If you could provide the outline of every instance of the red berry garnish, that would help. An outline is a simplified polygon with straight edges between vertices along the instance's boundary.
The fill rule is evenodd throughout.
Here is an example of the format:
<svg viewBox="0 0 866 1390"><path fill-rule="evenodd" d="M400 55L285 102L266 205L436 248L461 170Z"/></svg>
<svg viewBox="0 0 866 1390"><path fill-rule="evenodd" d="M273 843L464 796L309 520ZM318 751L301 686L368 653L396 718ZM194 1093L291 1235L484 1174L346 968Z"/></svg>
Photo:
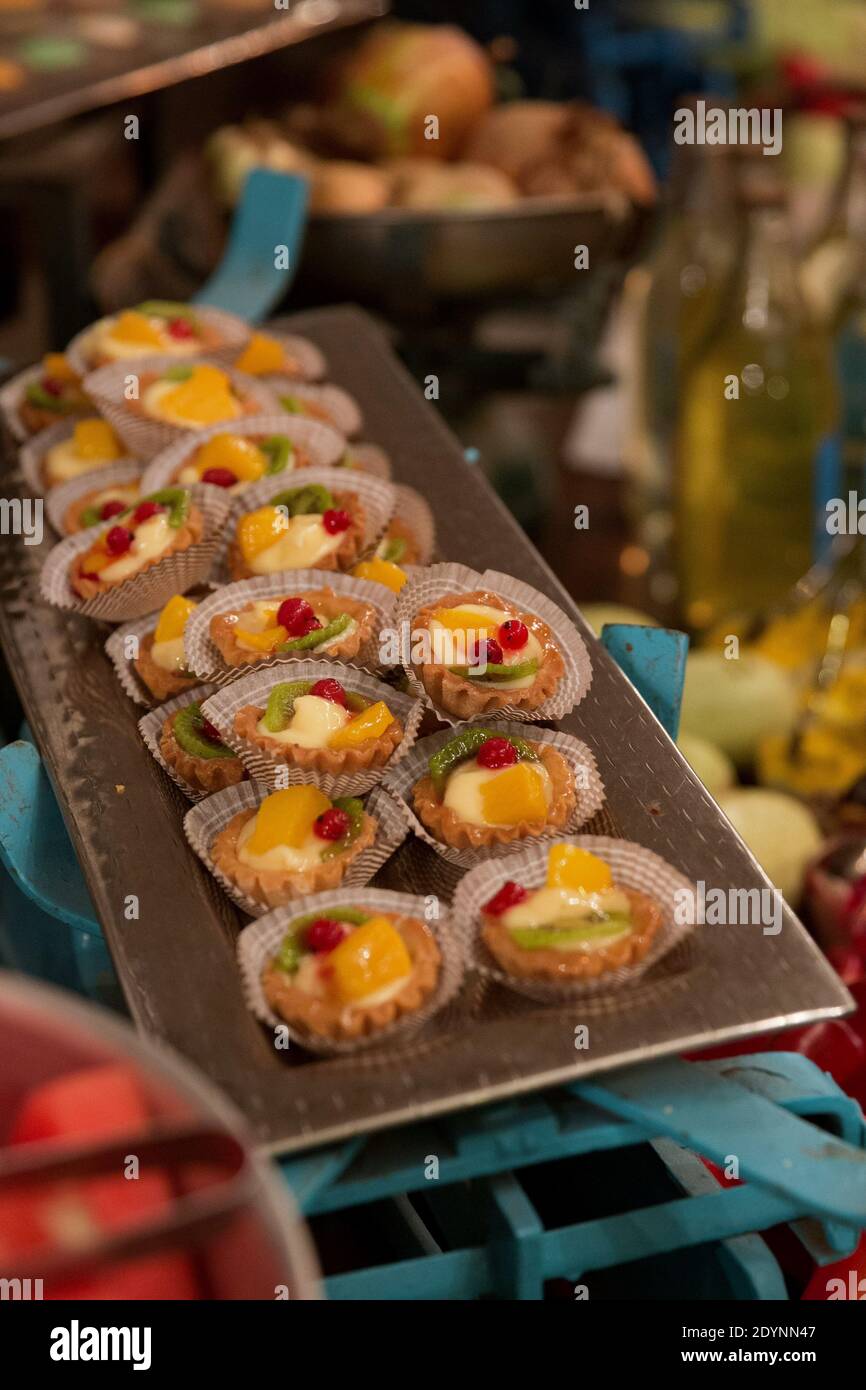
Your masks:
<svg viewBox="0 0 866 1390"><path fill-rule="evenodd" d="M119 525L110 528L105 537L105 547L111 555L119 556L127 552L132 544L133 538L132 532L125 527Z"/></svg>
<svg viewBox="0 0 866 1390"><path fill-rule="evenodd" d="M139 525L165 510L162 505L153 501L147 500L138 504L132 516L132 521L135 525Z"/></svg>
<svg viewBox="0 0 866 1390"><path fill-rule="evenodd" d="M229 488L234 486L238 480L236 476L229 469L222 467L212 467L205 470L201 476L201 482L223 488Z"/></svg>
<svg viewBox="0 0 866 1390"><path fill-rule="evenodd" d="M62 396L64 388L64 383L55 378L49 377L45 377L41 383L42 388L45 393L53 397L58 397Z"/></svg>
<svg viewBox="0 0 866 1390"><path fill-rule="evenodd" d="M119 499L110 499L105 502L101 508L100 515L100 520L106 520L125 511L127 506Z"/></svg>
<svg viewBox="0 0 866 1390"><path fill-rule="evenodd" d="M336 679L328 678L323 678L314 683L310 690L310 694L346 707L346 698L344 688Z"/></svg>
<svg viewBox="0 0 866 1390"><path fill-rule="evenodd" d="M91 580L98 583L100 578L98 574L93 572L87 572L81 571L81 578L87 580Z"/></svg>
<svg viewBox="0 0 866 1390"><path fill-rule="evenodd" d="M309 951L320 954L329 952L337 947L347 934L347 928L336 920L322 917L317 919L308 926L305 935L305 943Z"/></svg>
<svg viewBox="0 0 866 1390"><path fill-rule="evenodd" d="M316 836L324 840L335 841L342 839L349 831L351 824L351 820L347 812L337 807L331 807L319 815L314 822L313 829Z"/></svg>
<svg viewBox="0 0 866 1390"><path fill-rule="evenodd" d="M207 718L201 718L200 733L206 738L215 743L222 744L222 739L219 731Z"/></svg>
<svg viewBox="0 0 866 1390"><path fill-rule="evenodd" d="M189 321L183 318L176 318L168 321L166 328L169 335L177 340L190 340L194 335L194 330Z"/></svg>
<svg viewBox="0 0 866 1390"><path fill-rule="evenodd" d="M348 529L351 524L351 517L344 509L327 509L323 515L323 524L326 531L333 536Z"/></svg>
<svg viewBox="0 0 866 1390"><path fill-rule="evenodd" d="M506 737L491 737L484 742L477 751L476 761L480 766L490 769L497 769L511 766L518 761L517 751L512 743Z"/></svg>
<svg viewBox="0 0 866 1390"><path fill-rule="evenodd" d="M505 622L498 628L498 637L502 648L511 651L516 651L522 649L528 641L529 633L525 624L516 618Z"/></svg>
<svg viewBox="0 0 866 1390"><path fill-rule="evenodd" d="M305 600L298 598L288 598L281 603L277 615L277 623L286 629L287 633L293 637L302 636L322 626L309 603Z"/></svg>
<svg viewBox="0 0 866 1390"><path fill-rule="evenodd" d="M508 880L503 885L484 907L483 911L488 915L497 916L501 915L510 908L524 901L529 895L526 889L514 881Z"/></svg>
<svg viewBox="0 0 866 1390"><path fill-rule="evenodd" d="M468 666L473 667L483 667L487 665L503 663L503 654L502 649L498 641L494 639L485 639L474 645L468 653Z"/></svg>

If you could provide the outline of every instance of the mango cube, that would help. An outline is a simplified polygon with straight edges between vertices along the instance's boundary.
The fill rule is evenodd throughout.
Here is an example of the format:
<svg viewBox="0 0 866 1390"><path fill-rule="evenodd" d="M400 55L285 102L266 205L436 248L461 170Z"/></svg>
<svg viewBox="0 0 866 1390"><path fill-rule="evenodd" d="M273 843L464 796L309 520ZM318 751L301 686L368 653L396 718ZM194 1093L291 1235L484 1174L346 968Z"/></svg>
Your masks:
<svg viewBox="0 0 866 1390"><path fill-rule="evenodd" d="M242 642L250 648L267 653L272 651L289 637L286 629L280 625L276 625L254 632L239 627L235 627L235 635L238 641Z"/></svg>
<svg viewBox="0 0 866 1390"><path fill-rule="evenodd" d="M352 571L353 576L381 584L398 594L407 581L407 575L401 568L392 562L376 557L368 560L359 562Z"/></svg>
<svg viewBox="0 0 866 1390"><path fill-rule="evenodd" d="M111 330L111 337L119 341L137 345L153 347L157 350L163 346L163 338L159 329L153 325L146 315L134 310L128 310L120 313Z"/></svg>
<svg viewBox="0 0 866 1390"><path fill-rule="evenodd" d="M483 783L479 789L483 814L487 824L513 825L523 820L532 821L544 821L547 813L547 800L544 781L539 771L530 762L520 762L499 772Z"/></svg>
<svg viewBox="0 0 866 1390"><path fill-rule="evenodd" d="M194 368L188 378L165 393L160 403L165 410L175 417L193 425L203 426L233 418L239 413L239 407L232 390L230 380L225 372L210 364L203 364Z"/></svg>
<svg viewBox="0 0 866 1390"><path fill-rule="evenodd" d="M287 518L284 512L273 506L264 506L242 516L237 523L237 539L244 559L249 562L262 552L276 543L287 529Z"/></svg>
<svg viewBox="0 0 866 1390"><path fill-rule="evenodd" d="M609 890L612 885L612 874L609 865L597 856L576 846L562 843L551 847L548 857L547 883L549 887L563 888L590 893L600 893Z"/></svg>
<svg viewBox="0 0 866 1390"><path fill-rule="evenodd" d="M329 742L331 747L337 749L345 749L354 748L371 739L378 738L393 723L394 718L384 701L378 701L356 715L332 736Z"/></svg>
<svg viewBox="0 0 866 1390"><path fill-rule="evenodd" d="M175 595L167 601L161 612L154 634L154 641L158 643L175 640L181 637L190 614L196 609L197 604L193 601L180 595Z"/></svg>
<svg viewBox="0 0 866 1390"><path fill-rule="evenodd" d="M45 375L58 381L66 383L76 383L79 379L65 354L53 352L45 355L42 360L42 367Z"/></svg>
<svg viewBox="0 0 866 1390"><path fill-rule="evenodd" d="M484 633L490 635L496 634L501 620L491 616L457 607L453 608L442 608L435 610L434 615L435 619L440 625L453 632L461 632Z"/></svg>
<svg viewBox="0 0 866 1390"><path fill-rule="evenodd" d="M257 375L280 372L284 368L285 356L282 344L276 339L264 333L254 333L235 365L238 370L248 374Z"/></svg>
<svg viewBox="0 0 866 1390"><path fill-rule="evenodd" d="M351 1004L388 987L411 973L412 962L403 938L387 917L378 916L370 919L349 934L328 956L328 964L333 970L333 986L342 1003Z"/></svg>
<svg viewBox="0 0 866 1390"><path fill-rule="evenodd" d="M261 450L251 441L229 433L218 435L204 444L197 452L196 465L199 477L210 468L226 468L242 481L256 481L264 475L266 462Z"/></svg>
<svg viewBox="0 0 866 1390"><path fill-rule="evenodd" d="M315 786L304 784L271 793L261 804L255 818L255 827L245 847L253 854L263 854L281 845L300 848L311 834L313 823L320 814L330 808L332 804L329 798Z"/></svg>
<svg viewBox="0 0 866 1390"><path fill-rule="evenodd" d="M102 460L112 460L122 457L122 449L117 437L109 424L101 419L88 419L76 423L73 432L73 442L75 451L80 457Z"/></svg>

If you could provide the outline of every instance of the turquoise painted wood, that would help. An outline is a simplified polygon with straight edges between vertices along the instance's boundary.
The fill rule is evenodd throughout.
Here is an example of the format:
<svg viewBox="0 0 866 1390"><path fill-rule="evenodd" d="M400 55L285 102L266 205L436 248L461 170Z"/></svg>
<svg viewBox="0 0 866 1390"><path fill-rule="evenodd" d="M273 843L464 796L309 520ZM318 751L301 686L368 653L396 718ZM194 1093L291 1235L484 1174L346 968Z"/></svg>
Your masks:
<svg viewBox="0 0 866 1390"><path fill-rule="evenodd" d="M687 635L674 630L624 624L607 624L602 627L601 641L646 702L672 739L676 739L679 727L680 711L689 641Z"/></svg>
<svg viewBox="0 0 866 1390"><path fill-rule="evenodd" d="M220 308L257 323L269 316L286 295L297 272L307 215L308 183L299 176L257 168L247 177L241 200L231 226L227 248L216 271L194 298L196 302Z"/></svg>

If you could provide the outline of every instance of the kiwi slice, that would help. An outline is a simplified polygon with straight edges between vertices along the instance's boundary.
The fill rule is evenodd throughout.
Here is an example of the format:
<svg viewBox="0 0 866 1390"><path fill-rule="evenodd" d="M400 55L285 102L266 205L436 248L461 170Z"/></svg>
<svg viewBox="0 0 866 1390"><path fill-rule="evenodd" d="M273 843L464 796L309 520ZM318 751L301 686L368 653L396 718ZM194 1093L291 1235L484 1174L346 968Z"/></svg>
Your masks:
<svg viewBox="0 0 866 1390"><path fill-rule="evenodd" d="M184 524L188 516L191 502L190 493L184 488L165 488L149 494L145 497L141 498L116 518L112 518L112 523L122 522L131 515L142 502L150 501L167 507L169 525L174 529L178 529Z"/></svg>
<svg viewBox="0 0 866 1390"><path fill-rule="evenodd" d="M389 563L399 564L406 552L407 546L406 539L399 537L391 537L384 542L381 552L381 558Z"/></svg>
<svg viewBox="0 0 866 1390"><path fill-rule="evenodd" d="M305 486L285 491L274 497L271 505L277 507L285 507L290 516L313 514L322 514L335 506L334 498L327 488L319 484L309 484Z"/></svg>
<svg viewBox="0 0 866 1390"><path fill-rule="evenodd" d="M37 408L46 410L59 414L68 414L73 407L61 398L51 395L37 382L33 382L27 388L25 394L27 402Z"/></svg>
<svg viewBox="0 0 866 1390"><path fill-rule="evenodd" d="M285 436L275 435L261 442L259 447L269 461L265 471L267 476L278 474L285 470L294 452L294 447L291 441Z"/></svg>
<svg viewBox="0 0 866 1390"><path fill-rule="evenodd" d="M616 939L632 931L632 920L619 916L612 915L602 921L568 927L508 928L509 935L515 944L525 949L564 949L575 948L601 940Z"/></svg>
<svg viewBox="0 0 866 1390"><path fill-rule="evenodd" d="M531 658L522 662L511 664L488 663L483 673L473 673L473 668L467 666L453 667L448 668L452 673L474 681L507 681L521 679L536 673L539 665L537 658Z"/></svg>
<svg viewBox="0 0 866 1390"><path fill-rule="evenodd" d="M322 852L321 859L326 861L334 858L348 849L357 838L361 830L364 812L363 802L358 797L338 797L333 800L334 807L345 811L350 819L350 827L346 834L341 840L330 843Z"/></svg>
<svg viewBox="0 0 866 1390"><path fill-rule="evenodd" d="M295 700L299 697L308 694L314 682L308 681L296 681L292 682L282 682L271 688L262 722L267 730L275 733L280 732L287 727L293 715Z"/></svg>
<svg viewBox="0 0 866 1390"><path fill-rule="evenodd" d="M80 525L85 529L98 524L102 521L101 509L95 505L91 505L84 509L79 517Z"/></svg>
<svg viewBox="0 0 866 1390"><path fill-rule="evenodd" d="M296 638L290 639L277 648L278 652L283 653L294 651L315 649L322 644L332 641L347 629L352 620L350 615L342 614L324 626Z"/></svg>
<svg viewBox="0 0 866 1390"><path fill-rule="evenodd" d="M274 962L277 968L288 973L294 973L298 968L304 952L302 941L304 933L310 925L321 917L325 917L351 925L361 925L370 918L368 912L352 908L338 908L310 913L297 919L291 923L281 943L280 948Z"/></svg>
<svg viewBox="0 0 866 1390"><path fill-rule="evenodd" d="M175 319L182 319L188 323L194 328L198 329L198 318L185 304L163 300L155 299L145 301L136 306L139 313L149 316L168 320Z"/></svg>
<svg viewBox="0 0 866 1390"><path fill-rule="evenodd" d="M222 743L215 742L203 733L203 719L199 703L194 702L177 712L173 726L174 737L179 746L189 755L210 760L235 756L232 750Z"/></svg>
<svg viewBox="0 0 866 1390"><path fill-rule="evenodd" d="M435 791L441 797L444 792L448 777L458 764L475 755L484 742L493 737L505 737L515 749L520 760L539 762L538 757L526 741L519 736L503 735L494 730L472 727L465 730L453 738L428 759L428 771L433 782Z"/></svg>
<svg viewBox="0 0 866 1390"><path fill-rule="evenodd" d="M297 397L292 395L279 396L280 404L287 413L294 415L302 415L304 412L304 402Z"/></svg>

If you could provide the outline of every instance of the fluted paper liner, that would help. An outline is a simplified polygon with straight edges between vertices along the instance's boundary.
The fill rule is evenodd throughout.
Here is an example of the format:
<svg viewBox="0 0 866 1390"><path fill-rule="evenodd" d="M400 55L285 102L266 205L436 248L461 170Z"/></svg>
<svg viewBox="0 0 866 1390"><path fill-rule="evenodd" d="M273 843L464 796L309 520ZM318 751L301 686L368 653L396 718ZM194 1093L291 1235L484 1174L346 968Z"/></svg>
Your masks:
<svg viewBox="0 0 866 1390"><path fill-rule="evenodd" d="M453 921L462 943L467 962L484 976L520 994L542 1002L558 1002L624 991L622 1004L628 1006L627 986L637 982L693 930L693 924L677 922L675 912L678 892L694 893L694 884L655 853L631 841L611 837L586 835L555 837L599 856L609 864L615 885L643 892L660 905L663 922L646 956L638 963L608 971L595 980L541 981L507 974L490 954L480 934L482 908L509 878L530 889L542 887L546 880L549 845L539 845L518 856L500 858L476 866L458 884L452 906Z"/></svg>
<svg viewBox="0 0 866 1390"><path fill-rule="evenodd" d="M189 489L193 503L202 512L204 519L204 537L201 542L173 554L114 588L85 602L76 595L69 581L69 570L74 559L85 552L107 524L103 522L66 538L51 550L40 574L40 593L46 601L62 609L69 609L96 620L122 622L157 611L175 594L182 594L208 577L228 510L226 499L219 496L217 489L196 485Z"/></svg>
<svg viewBox="0 0 866 1390"><path fill-rule="evenodd" d="M141 481L141 467L136 461L118 462L85 474L49 490L45 495L45 508L48 519L55 532L62 536L69 535L64 528L64 519L69 508L77 501L94 492ZM109 524L101 521L99 525Z"/></svg>
<svg viewBox="0 0 866 1390"><path fill-rule="evenodd" d="M325 652L313 653L304 659L304 654L289 653L247 666L229 667L224 665L222 655L210 636L210 621L219 614L240 609L247 603L327 587L348 598L369 604L376 614L373 637L359 649L352 664L376 673L381 667L379 656L379 631L390 622L396 596L384 586L340 572L315 569L298 569L227 584L214 591L189 618L184 633L184 646L187 668L200 677L221 686L253 670L260 671L275 666L285 667L302 659L334 662Z"/></svg>
<svg viewBox="0 0 866 1390"><path fill-rule="evenodd" d="M392 476L392 468L390 458L386 451L376 444L367 442L353 442L344 448L344 452L348 451L353 461L354 467L346 470L350 474L355 471L361 471L389 482Z"/></svg>
<svg viewBox="0 0 866 1390"><path fill-rule="evenodd" d="M331 383L315 385L278 376L267 375L262 378L276 396L278 408L280 397L291 396L314 403L327 412L334 427L347 439L357 434L363 426L363 416L358 402L344 389Z"/></svg>
<svg viewBox="0 0 866 1390"><path fill-rule="evenodd" d="M310 465L330 467L341 457L345 446L343 438L338 432L319 422L286 415L272 413L245 417L239 421L222 422L195 432L187 432L149 462L144 475L145 491L151 491L172 485L178 472L190 457L207 441L222 434L231 434L243 437L265 437L281 434L303 449L310 459ZM302 471L288 467L275 477L288 478ZM233 500L241 494L226 489L225 494Z"/></svg>
<svg viewBox="0 0 866 1390"><path fill-rule="evenodd" d="M229 365L237 358L250 336L250 326L238 316L216 308L196 305L183 305L203 323L218 331L223 341L218 347L203 346L196 356L197 360L206 359L220 366ZM86 350L87 339L100 324L119 317L117 312L97 319L73 337L64 351L72 369L83 378L95 368L87 362ZM134 370L135 363L144 360L140 357L121 359L127 370ZM176 365L193 359L181 354L175 355L167 354Z"/></svg>
<svg viewBox="0 0 866 1390"><path fill-rule="evenodd" d="M402 521L411 532L416 541L419 553L418 559L415 563L420 567L429 566L435 551L436 535L433 514L425 498L413 488L401 484L395 486L396 500L393 518Z"/></svg>
<svg viewBox="0 0 866 1390"><path fill-rule="evenodd" d="M251 777L274 790L279 777L279 786L315 783L330 797L363 794L382 781L386 773L405 759L414 744L425 707L422 702L397 691L355 666L333 661L300 660L287 667L256 668L210 696L203 711L204 715L218 730L224 742L237 753ZM386 765L337 775L298 767L256 748L237 734L234 727L235 716L243 708L251 705L264 709L273 686L288 680L309 680L314 682L322 679L337 679L348 691L355 691L374 701L383 700L403 727L403 738Z"/></svg>
<svg viewBox="0 0 866 1390"><path fill-rule="evenodd" d="M530 711L508 706L498 709L491 714L481 714L471 722L488 722L491 718L524 721L553 721L564 717L584 698L591 684L592 672L589 653L581 635L566 614L548 598L533 587L508 575L490 570L480 573L458 563L449 562L432 566L413 576L400 592L394 612L396 628L404 648L406 634L411 652L412 622L418 611L432 604L447 594L485 590L495 593L524 612L536 615L549 627L566 668L552 696L539 707ZM411 689L431 707L442 721L454 725L466 722L435 703L413 671L407 652L402 650L403 664Z"/></svg>
<svg viewBox="0 0 866 1390"><path fill-rule="evenodd" d="M289 1038L310 1052L322 1055L338 1055L390 1044L417 1031L456 997L463 983L464 965L461 949L447 914L434 921L426 921L426 899L405 893L379 889L363 889L352 892L342 888L300 897L294 905L274 910L245 928L238 937L237 954L245 1002L254 1015L268 1027L285 1027ZM426 923L440 948L441 960L436 988L422 1007L368 1036L354 1040L342 1040L314 1037L288 1024L269 1007L262 984L262 973L278 951L288 926L299 917L315 912L326 915L329 909L348 906L389 914L413 917Z"/></svg>
<svg viewBox="0 0 866 1390"><path fill-rule="evenodd" d="M210 847L217 835L239 812L257 808L269 793L266 787L255 782L244 782L208 796L191 807L184 819L184 832L191 847L231 899L249 916L262 917L270 910L243 894L214 864L210 855ZM408 832L405 821L393 799L377 786L364 798L365 810L379 822L374 844L354 859L347 869L341 888L361 888L368 882L402 842Z"/></svg>
<svg viewBox="0 0 866 1390"><path fill-rule="evenodd" d="M70 416L31 437L19 450L19 463L23 477L29 489L34 493L48 498L61 489L71 487L71 482L49 487L42 477L42 463L48 451L71 437L77 424L85 417ZM103 474L111 467L135 465L136 472L141 473L142 464L129 453L121 458L93 468L72 481L77 482L86 477L93 487L92 478Z"/></svg>
<svg viewBox="0 0 866 1390"><path fill-rule="evenodd" d="M237 523L241 516L268 504L279 493L313 484L321 484L332 494L343 492L357 495L363 508L365 522L361 553L365 555L376 547L393 513L395 505L395 489L390 483L355 470L336 468L307 467L294 474L269 477L256 482L231 499L231 510L225 525L223 541L215 566L212 578L215 583L227 583L232 580L228 568L228 553L235 535ZM280 572L285 579L300 571L285 570ZM318 570L319 574L334 572Z"/></svg>
<svg viewBox="0 0 866 1390"><path fill-rule="evenodd" d="M16 441L23 442L38 436L26 429L19 416L19 411L28 387L42 378L44 368L40 362L21 371L4 383L0 389L0 411L10 432ZM61 416L59 420L82 417Z"/></svg>
<svg viewBox="0 0 866 1390"><path fill-rule="evenodd" d="M477 848L458 848L441 842L434 838L414 813L412 788L428 771L428 759L457 735L453 727L428 736L417 742L400 764L386 774L382 785L399 803L409 828L451 865L466 870L490 859L515 856L523 852L528 842L526 838ZM488 720L483 723L496 735L512 734L532 742L543 743L557 750L570 766L575 778L576 806L567 826L549 828L540 836L533 836L529 843L546 845L575 831L599 811L605 800L604 788L593 754L585 743L569 734L519 723L499 720Z"/></svg>
<svg viewBox="0 0 866 1390"><path fill-rule="evenodd" d="M198 802L208 794L194 787L166 762L162 754L160 743L164 722L168 716L196 701L203 703L213 692L213 685L204 684L195 687L161 704L138 721L138 727L142 737L153 757L189 800Z"/></svg>
<svg viewBox="0 0 866 1390"><path fill-rule="evenodd" d="M140 645L145 636L154 632L160 615L161 609L156 609L150 613L117 627L106 640L104 648L113 666L122 687L127 695L137 703L146 706L153 706L158 702L141 680L135 668L133 659L127 658L124 654L125 639L132 636L138 639Z"/></svg>
<svg viewBox="0 0 866 1390"><path fill-rule="evenodd" d="M294 357L297 363L297 374L293 377L281 374L262 374L275 385L280 382L295 382L312 383L320 380L327 373L327 361L319 347L307 338L274 330L268 327L264 330L267 336L280 342L287 353Z"/></svg>
<svg viewBox="0 0 866 1390"><path fill-rule="evenodd" d="M133 456L148 461L180 439L186 439L191 434L200 437L202 431L183 427L135 413L124 396L126 377L139 377L153 373L159 374L179 366L195 366L210 362L210 358L177 358L162 355L103 366L90 373L85 379L83 388L122 439ZM260 380L223 365L220 369L225 372L240 395L256 403L255 414L271 416L280 413L278 403L270 388ZM230 423L241 425L247 417L242 415Z"/></svg>

